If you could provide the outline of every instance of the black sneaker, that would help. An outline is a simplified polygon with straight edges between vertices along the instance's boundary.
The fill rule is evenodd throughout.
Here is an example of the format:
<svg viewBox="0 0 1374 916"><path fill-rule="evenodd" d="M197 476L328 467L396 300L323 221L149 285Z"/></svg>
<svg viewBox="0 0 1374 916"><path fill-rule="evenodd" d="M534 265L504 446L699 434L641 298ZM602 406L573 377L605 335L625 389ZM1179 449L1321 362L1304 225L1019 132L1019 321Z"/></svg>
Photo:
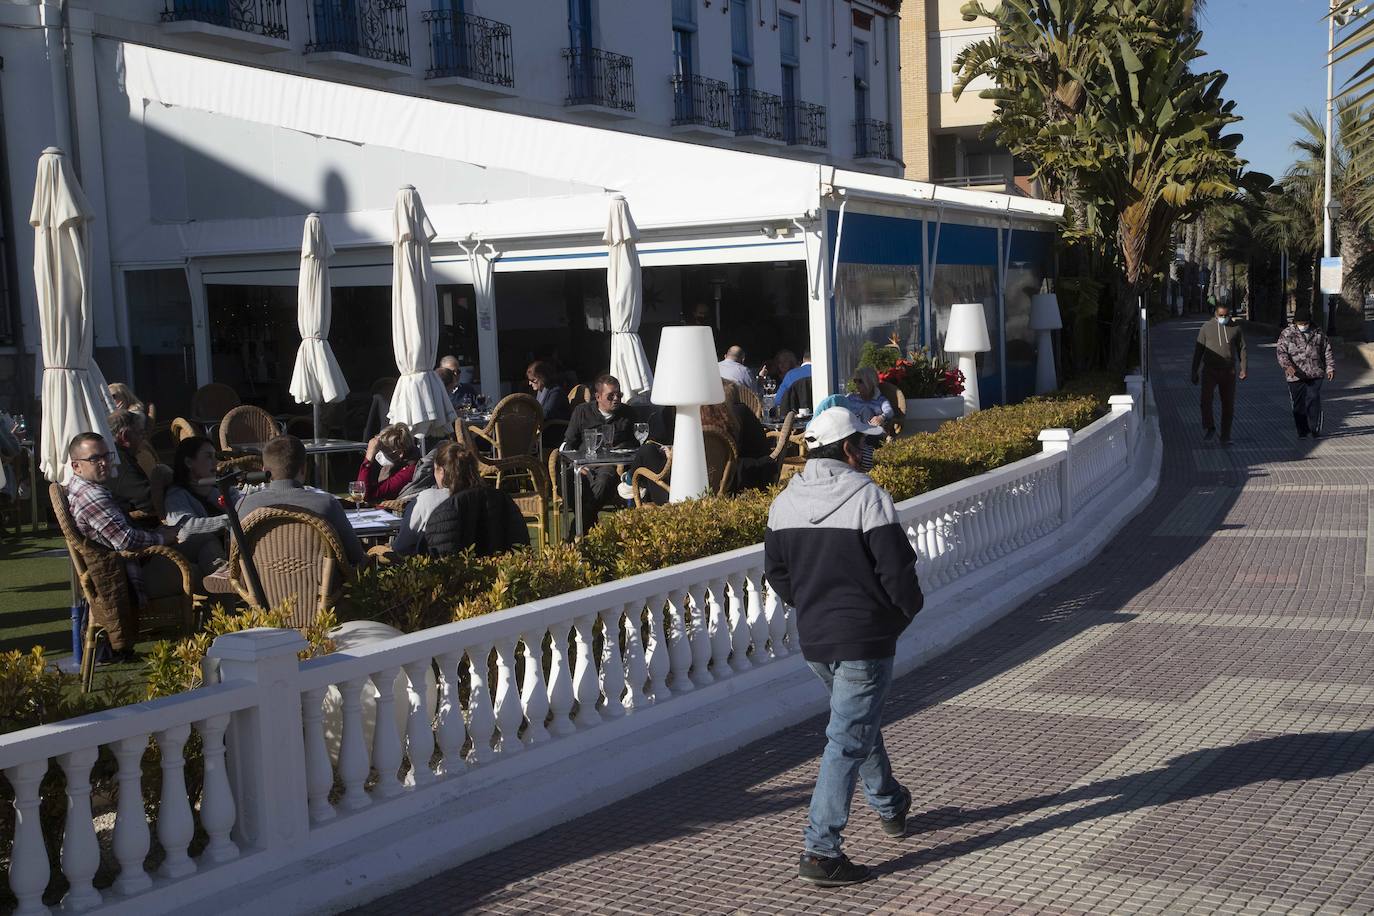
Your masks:
<svg viewBox="0 0 1374 916"><path fill-rule="evenodd" d="M1214 437L1215 433L1215 429L1211 428L1205 428L1203 434L1203 441L1209 441Z"/></svg>
<svg viewBox="0 0 1374 916"><path fill-rule="evenodd" d="M893 818L881 818L882 830L886 835L899 838L905 836L907 824L907 818L911 808L912 798L908 790L902 789L903 800L899 807L898 813Z"/></svg>
<svg viewBox="0 0 1374 916"><path fill-rule="evenodd" d="M853 864L843 854L832 858L825 858L804 854L800 860L798 876L803 880L821 887L837 887L860 883L869 880L872 876L870 869L866 866Z"/></svg>

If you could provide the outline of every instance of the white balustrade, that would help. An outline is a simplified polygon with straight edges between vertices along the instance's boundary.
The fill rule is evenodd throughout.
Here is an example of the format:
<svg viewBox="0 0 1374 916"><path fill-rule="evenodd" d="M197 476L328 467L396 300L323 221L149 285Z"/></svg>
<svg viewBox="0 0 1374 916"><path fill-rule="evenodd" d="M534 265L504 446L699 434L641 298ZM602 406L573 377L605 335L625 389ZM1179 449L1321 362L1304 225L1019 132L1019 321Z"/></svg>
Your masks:
<svg viewBox="0 0 1374 916"><path fill-rule="evenodd" d="M151 886L151 879L144 867L144 860L150 850L150 834L144 808L141 761L147 746L147 734L126 738L113 745L118 768L117 775L118 798L113 843L114 856L120 868L114 887L115 892L124 896L136 895Z"/></svg>
<svg viewBox="0 0 1374 916"><path fill-rule="evenodd" d="M675 591L669 594L667 605L669 622L667 637L668 641L672 692L678 694L689 692L696 688L690 677L693 656L686 619L686 593L682 591Z"/></svg>
<svg viewBox="0 0 1374 916"><path fill-rule="evenodd" d="M542 631L538 637L532 637L527 633L521 636L524 653L524 683L521 690L521 700L527 722L522 740L528 745L536 745L548 740L551 736L545 725L549 710L548 694L542 667Z"/></svg>
<svg viewBox="0 0 1374 916"><path fill-rule="evenodd" d="M62 909L66 912L81 912L100 905L103 898L93 886L92 880L99 866L100 852L92 815L90 774L98 755L98 748L87 747L59 757L66 782L67 809L60 860L62 869L69 882L69 888L62 901Z"/></svg>
<svg viewBox="0 0 1374 916"><path fill-rule="evenodd" d="M495 754L493 744L496 728L496 723L488 680L489 664L491 649L484 643L478 647L469 649L467 653L469 668L469 709L468 730L472 743L472 758L478 765L492 760Z"/></svg>
<svg viewBox="0 0 1374 916"><path fill-rule="evenodd" d="M708 584L703 582L697 582L689 585L686 591L691 602L684 607L690 611L687 632L691 655L691 668L690 677L693 683L699 687L711 685L715 680L710 670L711 650L708 611L706 600Z"/></svg>
<svg viewBox="0 0 1374 916"><path fill-rule="evenodd" d="M628 713L647 707L651 701L644 689L649 677L649 668L641 634L643 608L639 602L632 602L624 606L623 630L625 643L624 658L626 673L626 683L623 710Z"/></svg>
<svg viewBox="0 0 1374 916"><path fill-rule="evenodd" d="M645 611L649 630L649 640L645 648L645 657L650 681L649 693L653 702L658 703L671 697L672 693L667 683L667 679L670 669L670 652L664 625L665 608L670 597L665 593L657 593L650 597Z"/></svg>
<svg viewBox="0 0 1374 916"><path fill-rule="evenodd" d="M600 692L604 699L601 711L604 718L615 719L624 715L625 707L622 695L625 691L626 672L620 644L622 634L621 617L625 606L618 605L604 610L599 614L602 627L603 641L600 670L601 675Z"/></svg>
<svg viewBox="0 0 1374 916"><path fill-rule="evenodd" d="M729 633L731 652L728 665L737 673L743 673L761 662L752 658L750 652L753 636L748 615L747 596L747 580L744 572L738 572L723 581L728 585ZM760 642L758 648L759 654L766 651L764 644Z"/></svg>
<svg viewBox="0 0 1374 916"><path fill-rule="evenodd" d="M551 717L547 730L556 737L562 737L576 732L576 727L571 720L574 697L572 676L567 657L567 638L570 625L564 624L555 627L551 632L550 655L551 659L548 689L548 699Z"/></svg>
<svg viewBox="0 0 1374 916"><path fill-rule="evenodd" d="M710 665L715 679L720 680L734 673L729 663L732 648L731 628L726 609L727 600L724 579L714 579L708 585L705 616L708 622L708 639L710 647Z"/></svg>
<svg viewBox="0 0 1374 916"><path fill-rule="evenodd" d="M427 677L431 672L432 658L425 657L408 663L403 666L407 681L407 703L408 707L405 752L410 762L410 769L406 779L406 786L421 785L434 781L435 775L430 766L436 743L431 713L428 700Z"/></svg>
<svg viewBox="0 0 1374 916"><path fill-rule="evenodd" d="M578 706L574 721L578 728L586 728L602 723L602 718L597 709L597 703L600 695L599 678L593 658L592 648L594 623L597 618L593 614L576 617L574 624L574 638L576 649L574 683L574 692Z"/></svg>
<svg viewBox="0 0 1374 916"><path fill-rule="evenodd" d="M207 717L197 725L202 741L203 765L203 782L201 806L201 823L209 838L202 857L210 863L221 864L237 859L241 853L229 836L236 819L236 811L226 768L224 736L231 719L228 713ZM327 803L328 792L332 785L332 775L320 731L317 764L322 762L325 777L329 780L324 789L322 801L328 812L320 812L320 821L333 817L333 809ZM324 690L314 692L317 697L315 707L318 713L322 702ZM316 799L312 796L309 803L315 804Z"/></svg>
<svg viewBox="0 0 1374 916"><path fill-rule="evenodd" d="M513 754L523 749L519 734L523 719L515 670L515 649L518 637L512 636L495 642L497 680L495 693L494 716L499 733L499 750L505 754Z"/></svg>
<svg viewBox="0 0 1374 916"><path fill-rule="evenodd" d="M49 862L42 834L39 810L40 802L39 789L42 778L47 770L47 759L30 761L6 769L5 773L14 792L15 825L9 873L9 885L18 902L15 914L36 914L48 912L41 899L49 880ZM142 863L140 858L138 870L142 871ZM143 825L146 833L146 820Z"/></svg>
<svg viewBox="0 0 1374 916"><path fill-rule="evenodd" d="M442 756L441 767L442 775L449 777L462 773L466 768L466 763L461 754L467 735L460 699L458 673L462 658L459 652L440 653L437 658L440 668L440 691L436 730L437 745ZM539 723L542 729L542 716Z"/></svg>
<svg viewBox="0 0 1374 916"><path fill-rule="evenodd" d="M363 734L363 724L361 710L361 694L368 679L360 677L340 683L338 687L342 698L342 734L338 758L338 776L344 787L341 803L346 810L358 810L371 805L371 799L364 788L370 767Z"/></svg>
<svg viewBox="0 0 1374 916"><path fill-rule="evenodd" d="M184 773L184 749L191 732L190 724L183 724L155 733L160 755L161 783L161 797L157 822L157 837L164 850L164 859L158 870L159 875L166 878L180 878L195 872L197 868L186 852L194 833L194 823L191 808L187 797Z"/></svg>

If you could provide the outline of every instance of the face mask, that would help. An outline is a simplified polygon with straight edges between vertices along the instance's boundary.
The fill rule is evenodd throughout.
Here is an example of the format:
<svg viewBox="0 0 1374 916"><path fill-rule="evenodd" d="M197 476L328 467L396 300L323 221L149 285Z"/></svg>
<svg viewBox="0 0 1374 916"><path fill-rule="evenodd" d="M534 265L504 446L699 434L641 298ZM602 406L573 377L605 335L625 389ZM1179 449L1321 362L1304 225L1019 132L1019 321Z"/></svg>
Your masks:
<svg viewBox="0 0 1374 916"><path fill-rule="evenodd" d="M1219 325L1223 325L1227 324L1229 320L1229 316L1221 316L1216 319Z"/></svg>
<svg viewBox="0 0 1374 916"><path fill-rule="evenodd" d="M393 466L394 461L384 452L379 449L375 456L375 459L380 466L384 468Z"/></svg>
<svg viewBox="0 0 1374 916"><path fill-rule="evenodd" d="M1311 332L1312 329L1310 325L1297 325L1298 329L1301 333L1307 334Z"/></svg>

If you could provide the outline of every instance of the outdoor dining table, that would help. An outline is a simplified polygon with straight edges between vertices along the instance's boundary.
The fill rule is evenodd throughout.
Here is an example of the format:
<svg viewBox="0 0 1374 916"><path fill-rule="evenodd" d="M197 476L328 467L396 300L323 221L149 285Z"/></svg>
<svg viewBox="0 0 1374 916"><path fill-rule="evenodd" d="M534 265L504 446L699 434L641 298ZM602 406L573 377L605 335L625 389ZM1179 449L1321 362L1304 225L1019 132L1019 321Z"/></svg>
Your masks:
<svg viewBox="0 0 1374 916"><path fill-rule="evenodd" d="M603 449L593 456L588 456L581 450L575 452L559 450L560 461L571 469L574 494L574 523L576 535L580 537L585 533L582 526L584 496L577 476L582 468L612 467L627 464L634 459L636 453L634 449Z"/></svg>
<svg viewBox="0 0 1374 916"><path fill-rule="evenodd" d="M345 514L356 535L362 540L388 540L399 532L403 521L402 517L384 509L376 508L363 508L361 509L346 509Z"/></svg>

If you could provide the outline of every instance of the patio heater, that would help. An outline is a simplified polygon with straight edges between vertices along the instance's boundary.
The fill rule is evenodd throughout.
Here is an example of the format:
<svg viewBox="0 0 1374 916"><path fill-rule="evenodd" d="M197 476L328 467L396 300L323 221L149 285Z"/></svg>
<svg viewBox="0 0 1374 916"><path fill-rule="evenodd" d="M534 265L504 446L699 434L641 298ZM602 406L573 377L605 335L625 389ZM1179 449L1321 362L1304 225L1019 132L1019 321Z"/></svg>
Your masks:
<svg viewBox="0 0 1374 916"><path fill-rule="evenodd" d="M965 416L981 410L978 380L976 354L991 350L983 303L962 303L953 305L944 343L945 352L959 356L959 367L965 378L964 396Z"/></svg>
<svg viewBox="0 0 1374 916"><path fill-rule="evenodd" d="M655 405L677 407L670 476L670 503L704 496L709 489L700 409L702 405L723 403L724 392L718 367L714 337L711 328L699 326L664 327L661 335L650 400Z"/></svg>
<svg viewBox="0 0 1374 916"><path fill-rule="evenodd" d="M1062 321L1056 293L1039 293L1032 296L1029 326L1036 333L1037 349L1036 394L1048 394L1057 388L1052 332L1062 328Z"/></svg>

